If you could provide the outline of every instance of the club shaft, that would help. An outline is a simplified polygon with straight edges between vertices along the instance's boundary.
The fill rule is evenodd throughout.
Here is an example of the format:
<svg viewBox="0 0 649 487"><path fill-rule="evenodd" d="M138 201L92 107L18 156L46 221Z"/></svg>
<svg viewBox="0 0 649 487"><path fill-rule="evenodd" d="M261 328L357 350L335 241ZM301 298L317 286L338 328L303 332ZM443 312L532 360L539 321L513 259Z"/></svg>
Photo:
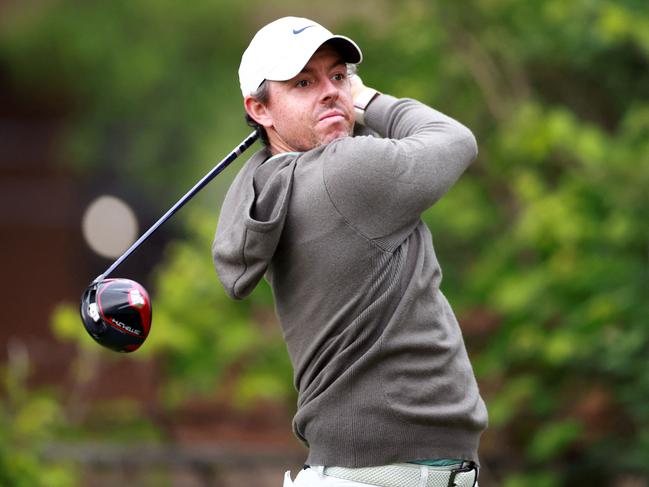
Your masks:
<svg viewBox="0 0 649 487"><path fill-rule="evenodd" d="M176 203L115 261L105 272L97 277L94 282L100 281L104 279L116 269L120 265L147 239L163 224L190 200L194 196L201 190L216 176L257 140L258 136L256 131L249 135L232 151L200 180Z"/></svg>

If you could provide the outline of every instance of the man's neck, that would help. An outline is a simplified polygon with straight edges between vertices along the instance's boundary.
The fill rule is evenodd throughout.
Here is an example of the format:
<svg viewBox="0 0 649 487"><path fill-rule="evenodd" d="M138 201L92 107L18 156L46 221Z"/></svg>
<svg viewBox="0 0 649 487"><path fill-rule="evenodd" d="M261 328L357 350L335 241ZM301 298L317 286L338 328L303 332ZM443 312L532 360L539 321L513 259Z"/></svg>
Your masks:
<svg viewBox="0 0 649 487"><path fill-rule="evenodd" d="M275 155L288 152L295 152L297 151L286 142L275 132L269 132L268 134L270 150L272 155Z"/></svg>

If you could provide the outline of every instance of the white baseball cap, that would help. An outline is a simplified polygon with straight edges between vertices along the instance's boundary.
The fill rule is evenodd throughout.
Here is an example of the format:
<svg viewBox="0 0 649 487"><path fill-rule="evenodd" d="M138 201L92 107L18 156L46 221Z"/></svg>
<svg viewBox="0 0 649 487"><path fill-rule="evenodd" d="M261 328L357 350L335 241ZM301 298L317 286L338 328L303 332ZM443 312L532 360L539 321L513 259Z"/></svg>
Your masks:
<svg viewBox="0 0 649 487"><path fill-rule="evenodd" d="M323 44L329 41L343 56L345 62L356 64L362 62L362 52L355 42L345 36L335 35L319 24L309 19L296 17L283 17L268 24L258 31L243 54L239 69L239 78L242 93L244 97L256 91L264 80L282 81L290 79L297 75L304 67L315 52Z"/></svg>

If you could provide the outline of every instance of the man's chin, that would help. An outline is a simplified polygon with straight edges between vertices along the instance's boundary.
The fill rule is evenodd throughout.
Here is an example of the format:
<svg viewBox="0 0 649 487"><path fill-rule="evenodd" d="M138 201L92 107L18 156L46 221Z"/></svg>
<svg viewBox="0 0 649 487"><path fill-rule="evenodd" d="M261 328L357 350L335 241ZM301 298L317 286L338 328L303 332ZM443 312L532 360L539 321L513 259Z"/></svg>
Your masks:
<svg viewBox="0 0 649 487"><path fill-rule="evenodd" d="M351 131L343 130L337 130L326 134L321 140L321 145L325 145L335 140L346 137L352 135Z"/></svg>

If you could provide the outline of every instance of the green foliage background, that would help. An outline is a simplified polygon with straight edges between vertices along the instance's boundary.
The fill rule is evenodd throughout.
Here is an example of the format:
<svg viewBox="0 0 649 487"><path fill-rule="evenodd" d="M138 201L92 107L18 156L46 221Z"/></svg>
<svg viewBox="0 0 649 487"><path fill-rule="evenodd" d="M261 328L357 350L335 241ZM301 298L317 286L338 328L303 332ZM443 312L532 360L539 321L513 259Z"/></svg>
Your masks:
<svg viewBox="0 0 649 487"><path fill-rule="evenodd" d="M649 268L649 3L635 0L514 0L330 2L306 6L293 1L237 3L233 0L80 2L57 0L32 10L17 9L1 23L0 58L25 96L55 94L71 106L65 148L68 159L80 175L109 170L139 184L160 209L176 199L209 165L215 154L225 154L246 132L236 74L240 55L255 29L274 18L288 14L309 16L357 40L366 55L360 73L366 83L386 93L416 98L464 122L477 134L480 158L446 197L425 214L445 273L444 290L458 314L492 421L481 448L486 470L504 486L612 485L628 474L647 479L649 451L649 333L647 308ZM137 358L163 357L165 379L161 401L173 408L189 393L214 391L227 377L234 377L233 398L240 407L262 398L294 403L291 372L272 310L272 295L263 284L247 302L231 303L217 284L209 252L220 200L237 165L177 217L185 237L171 244L155 275L154 298L157 307L153 334ZM59 334L84 341L76 317L61 309L54 321Z"/></svg>

